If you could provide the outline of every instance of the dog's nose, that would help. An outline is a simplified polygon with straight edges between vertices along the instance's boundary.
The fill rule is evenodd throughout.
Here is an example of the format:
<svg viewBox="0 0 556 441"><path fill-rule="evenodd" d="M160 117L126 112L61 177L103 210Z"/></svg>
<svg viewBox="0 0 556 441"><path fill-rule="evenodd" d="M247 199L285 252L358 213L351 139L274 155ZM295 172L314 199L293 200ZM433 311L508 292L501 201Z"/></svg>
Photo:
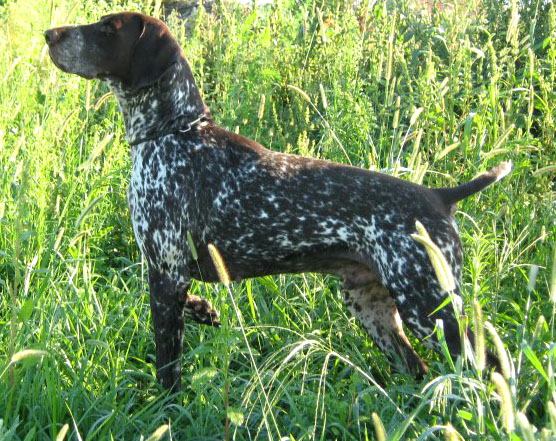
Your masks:
<svg viewBox="0 0 556 441"><path fill-rule="evenodd" d="M44 34L45 39L47 44L51 45L55 43L60 40L61 34L62 34L59 28L55 28L57 29L50 29L45 31Z"/></svg>

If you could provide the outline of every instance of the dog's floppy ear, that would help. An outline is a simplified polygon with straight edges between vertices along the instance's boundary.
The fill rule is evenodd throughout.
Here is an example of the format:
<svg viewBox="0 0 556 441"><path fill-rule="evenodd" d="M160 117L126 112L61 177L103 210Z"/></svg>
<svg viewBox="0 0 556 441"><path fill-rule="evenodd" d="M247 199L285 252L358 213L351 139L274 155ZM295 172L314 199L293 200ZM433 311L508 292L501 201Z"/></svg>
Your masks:
<svg viewBox="0 0 556 441"><path fill-rule="evenodd" d="M169 67L179 59L181 52L179 45L170 33L168 29L162 22L142 19L142 28L139 37L134 46L130 66L129 80L130 82L129 86L134 91L153 84L167 71Z"/></svg>

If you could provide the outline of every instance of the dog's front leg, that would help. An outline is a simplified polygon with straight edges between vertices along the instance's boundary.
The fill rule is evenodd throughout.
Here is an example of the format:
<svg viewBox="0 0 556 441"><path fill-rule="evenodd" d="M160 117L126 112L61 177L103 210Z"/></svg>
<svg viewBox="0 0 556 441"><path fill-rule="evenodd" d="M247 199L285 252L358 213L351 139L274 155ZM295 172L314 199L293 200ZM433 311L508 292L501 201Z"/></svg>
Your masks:
<svg viewBox="0 0 556 441"><path fill-rule="evenodd" d="M152 321L154 326L156 350L156 360L157 378L164 388L170 389L172 393L180 390L181 384L181 366L182 340L184 329L184 311L186 304L186 300L182 293L189 288L189 281L186 286L176 287L176 282L166 275L150 268L149 273L150 300Z"/></svg>

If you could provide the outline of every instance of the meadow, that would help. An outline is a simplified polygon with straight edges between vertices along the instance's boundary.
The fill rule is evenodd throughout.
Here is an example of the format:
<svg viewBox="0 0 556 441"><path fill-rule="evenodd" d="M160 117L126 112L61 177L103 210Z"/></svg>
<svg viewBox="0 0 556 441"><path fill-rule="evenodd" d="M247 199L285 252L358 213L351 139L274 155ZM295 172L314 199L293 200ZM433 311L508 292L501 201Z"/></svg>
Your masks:
<svg viewBox="0 0 556 441"><path fill-rule="evenodd" d="M429 440L556 440L556 144L556 6L540 1L449 0L434 2L399 0L355 3L338 0L280 0L253 8L218 1L210 14L201 10L185 23L175 12L166 19L183 48L215 121L272 149L343 162L432 186L452 186L466 181L502 161L513 161L513 172L502 181L461 202L456 215L465 251L462 325L475 328L483 337L466 345L469 361L451 360L410 339L431 370L422 382L395 372L343 304L336 278L312 274L260 278L230 285L195 283L192 291L210 299L221 313L222 329L213 329L186 322L182 392L169 397L156 383L145 264L135 244L125 197L131 161L118 105L104 84L62 73L50 62L41 32L56 25L91 22L114 10L136 10L160 17L168 4L159 1L117 0L79 3L66 0L0 0L0 441L63 440ZM504 359L502 374L493 376L477 362L484 344Z"/></svg>

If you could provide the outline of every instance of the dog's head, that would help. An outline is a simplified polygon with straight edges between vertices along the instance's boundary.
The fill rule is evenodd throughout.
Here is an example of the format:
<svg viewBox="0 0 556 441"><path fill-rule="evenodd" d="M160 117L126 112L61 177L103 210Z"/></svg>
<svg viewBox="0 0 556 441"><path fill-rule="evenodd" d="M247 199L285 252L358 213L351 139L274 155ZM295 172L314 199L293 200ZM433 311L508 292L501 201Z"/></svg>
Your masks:
<svg viewBox="0 0 556 441"><path fill-rule="evenodd" d="M126 88L133 91L150 85L156 82L170 66L183 57L180 47L165 24L159 20L139 13L123 12L103 16L99 22L86 25L61 27L47 30L44 34L51 58L56 66L65 72L76 74L88 79L95 78L117 80Z"/></svg>

